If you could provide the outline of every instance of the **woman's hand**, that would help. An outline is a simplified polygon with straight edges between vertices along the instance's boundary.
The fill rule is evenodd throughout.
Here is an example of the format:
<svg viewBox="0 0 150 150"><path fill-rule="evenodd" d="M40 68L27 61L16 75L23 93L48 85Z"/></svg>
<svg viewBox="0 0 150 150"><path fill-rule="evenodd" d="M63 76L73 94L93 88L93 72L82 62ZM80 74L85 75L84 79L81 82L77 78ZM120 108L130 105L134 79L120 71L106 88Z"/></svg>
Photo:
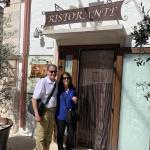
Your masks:
<svg viewBox="0 0 150 150"><path fill-rule="evenodd" d="M78 97L74 96L73 95L72 100L76 105L77 101L77 98Z"/></svg>

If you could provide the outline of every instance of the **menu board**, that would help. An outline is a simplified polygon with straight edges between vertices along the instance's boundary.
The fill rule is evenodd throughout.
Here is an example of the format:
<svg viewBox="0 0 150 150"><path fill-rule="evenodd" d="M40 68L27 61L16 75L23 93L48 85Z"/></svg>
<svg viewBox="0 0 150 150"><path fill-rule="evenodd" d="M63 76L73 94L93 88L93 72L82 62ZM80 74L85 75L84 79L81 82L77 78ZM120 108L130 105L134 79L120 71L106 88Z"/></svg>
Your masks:
<svg viewBox="0 0 150 150"><path fill-rule="evenodd" d="M29 56L28 59L28 72L27 87L27 93L32 93L34 89L35 85L39 79L45 77L46 75L47 65L53 63L54 63L54 56L52 55L40 56L42 55L38 56L37 55L35 56Z"/></svg>

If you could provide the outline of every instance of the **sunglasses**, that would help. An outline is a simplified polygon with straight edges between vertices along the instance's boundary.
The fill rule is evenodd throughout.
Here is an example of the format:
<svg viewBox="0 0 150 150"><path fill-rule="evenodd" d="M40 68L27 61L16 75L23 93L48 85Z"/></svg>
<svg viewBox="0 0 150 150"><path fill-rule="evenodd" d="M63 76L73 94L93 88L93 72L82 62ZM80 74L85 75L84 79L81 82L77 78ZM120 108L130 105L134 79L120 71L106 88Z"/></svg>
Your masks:
<svg viewBox="0 0 150 150"><path fill-rule="evenodd" d="M57 71L48 71L51 73L57 73Z"/></svg>
<svg viewBox="0 0 150 150"><path fill-rule="evenodd" d="M69 77L63 77L63 80L67 80L65 79L69 80L71 78Z"/></svg>

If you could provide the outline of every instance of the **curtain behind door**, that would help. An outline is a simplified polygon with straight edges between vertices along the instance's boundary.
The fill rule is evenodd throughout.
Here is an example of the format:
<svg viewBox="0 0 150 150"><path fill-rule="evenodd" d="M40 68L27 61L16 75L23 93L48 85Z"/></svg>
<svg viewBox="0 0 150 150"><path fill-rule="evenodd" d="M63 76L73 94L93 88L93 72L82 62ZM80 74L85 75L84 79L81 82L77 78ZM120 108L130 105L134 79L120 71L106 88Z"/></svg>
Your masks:
<svg viewBox="0 0 150 150"><path fill-rule="evenodd" d="M80 70L79 89L79 106L80 120L78 126L78 136L77 141L78 145L83 147L90 148L97 150L109 150L110 146L110 136L111 116L112 94L113 70L114 56L114 52L112 51L85 51L81 52Z"/></svg>

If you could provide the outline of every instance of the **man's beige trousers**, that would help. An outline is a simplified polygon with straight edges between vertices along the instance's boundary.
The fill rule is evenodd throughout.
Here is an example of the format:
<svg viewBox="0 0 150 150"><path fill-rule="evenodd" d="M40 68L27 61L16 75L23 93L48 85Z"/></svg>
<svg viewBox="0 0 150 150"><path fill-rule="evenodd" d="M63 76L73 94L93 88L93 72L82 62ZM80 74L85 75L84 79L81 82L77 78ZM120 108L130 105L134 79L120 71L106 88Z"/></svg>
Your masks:
<svg viewBox="0 0 150 150"><path fill-rule="evenodd" d="M55 122L55 108L52 108L45 110L45 112L42 118L42 123L37 122L35 131L36 143L36 150L49 150L50 144L52 140L52 136L54 131L55 125L56 127Z"/></svg>

